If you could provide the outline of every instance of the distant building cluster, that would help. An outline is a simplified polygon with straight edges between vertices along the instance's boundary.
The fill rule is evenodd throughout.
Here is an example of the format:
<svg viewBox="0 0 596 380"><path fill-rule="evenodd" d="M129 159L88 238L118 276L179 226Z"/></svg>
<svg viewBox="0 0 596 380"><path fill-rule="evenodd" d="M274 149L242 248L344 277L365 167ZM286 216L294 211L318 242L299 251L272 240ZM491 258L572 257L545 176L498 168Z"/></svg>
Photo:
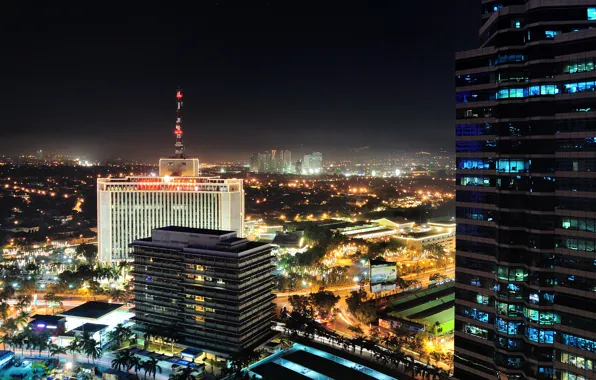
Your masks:
<svg viewBox="0 0 596 380"><path fill-rule="evenodd" d="M313 152L313 153L305 155L300 169L301 169L299 173L304 175L311 174L320 174L323 168L322 165L322 153L318 152Z"/></svg>
<svg viewBox="0 0 596 380"><path fill-rule="evenodd" d="M251 172L258 173L296 174L308 175L311 174L318 174L323 172L322 157L322 153L316 152L304 155L302 159L298 159L295 163L292 160L291 150L274 150L276 149L253 154L250 158L249 166Z"/></svg>
<svg viewBox="0 0 596 380"><path fill-rule="evenodd" d="M250 171L258 173L278 173L282 174L287 173L294 173L294 166L291 157L291 151L287 150L277 150L273 149L258 153L252 155L250 159Z"/></svg>

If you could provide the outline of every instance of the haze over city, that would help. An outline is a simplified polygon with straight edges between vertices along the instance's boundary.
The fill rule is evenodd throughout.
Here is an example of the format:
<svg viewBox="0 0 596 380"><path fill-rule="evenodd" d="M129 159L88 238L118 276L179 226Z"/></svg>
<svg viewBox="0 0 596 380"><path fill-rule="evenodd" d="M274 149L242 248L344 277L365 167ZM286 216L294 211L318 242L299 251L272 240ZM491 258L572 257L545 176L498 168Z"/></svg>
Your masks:
<svg viewBox="0 0 596 380"><path fill-rule="evenodd" d="M260 2L238 8L227 2L202 2L191 7L130 8L124 3L117 12L99 8L92 11L40 5L32 8L19 6L2 25L3 63L6 90L0 95L5 111L0 118L0 149L3 154L16 155L41 149L101 160L112 157L149 161L168 154L173 118L171 91L180 85L185 91L185 123L187 152L208 161L246 159L249 153L277 146L284 149L324 151L332 158L349 158L349 149L368 145L373 155L402 151L452 149L453 58L455 51L474 46L476 24L464 22L480 12L474 0L457 1L454 7L430 6L425 1L381 5L326 2L311 6Z"/></svg>

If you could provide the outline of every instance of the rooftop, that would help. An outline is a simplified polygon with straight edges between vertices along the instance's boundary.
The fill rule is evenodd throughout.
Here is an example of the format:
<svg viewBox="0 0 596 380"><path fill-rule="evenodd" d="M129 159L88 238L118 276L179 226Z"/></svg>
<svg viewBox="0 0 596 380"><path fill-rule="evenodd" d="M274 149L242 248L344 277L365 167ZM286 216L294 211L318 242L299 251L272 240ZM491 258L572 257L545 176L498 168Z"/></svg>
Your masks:
<svg viewBox="0 0 596 380"><path fill-rule="evenodd" d="M445 231L429 230L431 231L413 232L412 232L398 236L404 238L421 239L433 236L437 236L453 234L455 232L453 231Z"/></svg>
<svg viewBox="0 0 596 380"><path fill-rule="evenodd" d="M90 301L77 307L61 313L60 315L70 317L76 317L94 319L98 319L122 307L124 304L115 303L111 303L95 301Z"/></svg>
<svg viewBox="0 0 596 380"><path fill-rule="evenodd" d="M43 315L37 314L31 317L31 322L29 323L40 323L38 322L52 323L56 324L62 320L64 320L64 316L48 315Z"/></svg>
<svg viewBox="0 0 596 380"><path fill-rule="evenodd" d="M169 231L174 232L193 233L197 234L212 235L220 236L232 233L236 233L233 231L229 231L210 229L196 228L176 226L168 226L159 228L155 230Z"/></svg>
<svg viewBox="0 0 596 380"><path fill-rule="evenodd" d="M100 324L86 323L82 325L72 330L72 331L81 332L86 332L92 334L103 330L108 327L108 325Z"/></svg>

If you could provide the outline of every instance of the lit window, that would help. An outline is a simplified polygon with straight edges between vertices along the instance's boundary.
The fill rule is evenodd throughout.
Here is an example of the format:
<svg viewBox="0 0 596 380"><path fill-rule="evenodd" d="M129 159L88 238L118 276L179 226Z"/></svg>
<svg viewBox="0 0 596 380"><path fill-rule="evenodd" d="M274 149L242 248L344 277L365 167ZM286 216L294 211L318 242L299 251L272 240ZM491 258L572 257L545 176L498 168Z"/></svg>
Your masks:
<svg viewBox="0 0 596 380"><path fill-rule="evenodd" d="M558 31L545 31L545 36L547 39L551 39L555 37L557 35L561 33Z"/></svg>
<svg viewBox="0 0 596 380"><path fill-rule="evenodd" d="M596 8L592 7L587 9L587 19L590 20L596 20Z"/></svg>

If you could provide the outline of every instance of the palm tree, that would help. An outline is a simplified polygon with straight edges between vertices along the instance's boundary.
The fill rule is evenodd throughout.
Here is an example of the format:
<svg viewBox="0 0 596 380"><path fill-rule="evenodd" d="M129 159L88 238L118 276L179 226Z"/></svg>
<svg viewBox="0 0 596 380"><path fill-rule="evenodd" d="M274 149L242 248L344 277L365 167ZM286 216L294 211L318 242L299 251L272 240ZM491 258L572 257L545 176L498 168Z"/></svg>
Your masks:
<svg viewBox="0 0 596 380"><path fill-rule="evenodd" d="M49 344L48 348L50 355L50 356L54 356L62 354L67 354L67 349L66 347L62 347L55 344Z"/></svg>
<svg viewBox="0 0 596 380"><path fill-rule="evenodd" d="M38 338L30 329L25 329L25 330L20 333L20 334L23 338L23 345L22 349L29 349L30 351L30 356L33 357L32 353L33 349L37 346L37 342Z"/></svg>
<svg viewBox="0 0 596 380"><path fill-rule="evenodd" d="M132 334L132 330L130 328L126 327L121 323L120 322L108 335L108 340L109 340L116 343L117 347L120 347L125 340L130 338Z"/></svg>
<svg viewBox="0 0 596 380"><path fill-rule="evenodd" d="M79 335L75 335L74 339L66 346L66 349L72 353L73 357L73 363L75 360L75 354L81 351L81 338Z"/></svg>
<svg viewBox="0 0 596 380"><path fill-rule="evenodd" d="M94 364L96 360L102 356L103 351L100 346L98 342L93 339L92 338L89 344L89 347L86 348L86 354L91 357L91 358Z"/></svg>
<svg viewBox="0 0 596 380"><path fill-rule="evenodd" d="M13 336L6 333L1 339L3 345L3 349L6 350L6 344L7 346L7 343L10 348L13 344Z"/></svg>
<svg viewBox="0 0 596 380"><path fill-rule="evenodd" d="M21 311L15 319L14 317L14 323L17 329L20 329L24 327L28 324L29 320L30 314L29 312Z"/></svg>
<svg viewBox="0 0 596 380"><path fill-rule="evenodd" d="M28 307L30 306L32 301L32 297L29 295L19 295L17 298L17 304L15 305L18 310L22 312Z"/></svg>
<svg viewBox="0 0 596 380"><path fill-rule="evenodd" d="M117 302L127 302L128 300L128 295L126 291L121 289L111 289L109 292L110 297L112 301Z"/></svg>
<svg viewBox="0 0 596 380"><path fill-rule="evenodd" d="M113 368L119 371L123 369L127 371L131 368L130 364L135 356L128 348L124 350L118 351L115 357L111 362L112 368Z"/></svg>
<svg viewBox="0 0 596 380"><path fill-rule="evenodd" d="M88 332L83 332L80 341L80 348L86 355L89 364L89 358L93 356L93 360L101 356L101 349L98 342L93 338L92 338Z"/></svg>
<svg viewBox="0 0 596 380"><path fill-rule="evenodd" d="M41 352L49 348L49 340L50 336L49 332L45 331L39 335L38 334L36 344L37 342L37 347L39 351L39 355L41 358Z"/></svg>
<svg viewBox="0 0 596 380"><path fill-rule="evenodd" d="M59 307L62 308L63 306L63 298L55 295L54 293L50 292L44 296L44 300L46 301L47 306L51 308L53 315L55 307Z"/></svg>
<svg viewBox="0 0 596 380"><path fill-rule="evenodd" d="M6 303L4 299L0 299L1 303L0 304L0 319L2 319L4 321L8 318L10 306L8 303Z"/></svg>
<svg viewBox="0 0 596 380"><path fill-rule="evenodd" d="M118 269L119 273L123 280L125 278L127 273L132 269L132 267L130 263L126 261L120 261L118 265Z"/></svg>
<svg viewBox="0 0 596 380"><path fill-rule="evenodd" d="M130 371L130 369L133 369L135 373L135 374L138 378L138 371L142 369L142 363L140 359L137 356L133 355L130 360L129 362L129 366L128 371Z"/></svg>
<svg viewBox="0 0 596 380"><path fill-rule="evenodd" d="M17 334L12 337L12 343L15 347L16 348L21 348L21 356L24 356L25 336L25 334L21 333Z"/></svg>
<svg viewBox="0 0 596 380"><path fill-rule="evenodd" d="M195 369L194 369L189 366L186 367L178 367L176 371L176 372L171 373L169 377L169 380L194 380L195 376L192 375L195 374Z"/></svg>
<svg viewBox="0 0 596 380"><path fill-rule="evenodd" d="M151 358L141 363L144 373L145 379L147 378L147 374L152 375L155 380L156 374L157 372L162 373L162 369L158 364L158 360L154 358Z"/></svg>

